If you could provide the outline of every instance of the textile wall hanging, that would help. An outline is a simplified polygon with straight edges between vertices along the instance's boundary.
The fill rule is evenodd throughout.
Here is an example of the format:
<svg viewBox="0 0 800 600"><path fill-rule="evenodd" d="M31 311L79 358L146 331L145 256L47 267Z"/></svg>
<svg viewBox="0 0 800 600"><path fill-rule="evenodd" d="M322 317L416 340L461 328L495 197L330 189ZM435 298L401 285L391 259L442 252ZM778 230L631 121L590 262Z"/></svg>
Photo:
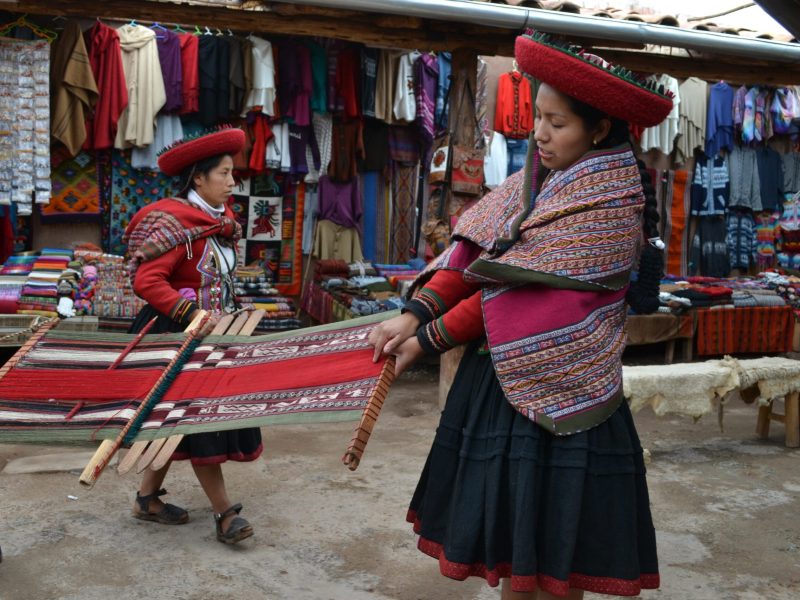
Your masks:
<svg viewBox="0 0 800 600"><path fill-rule="evenodd" d="M703 309L697 311L697 324L696 335L698 356L734 354L739 353L779 353L791 351L795 323L791 306L769 307L751 307Z"/></svg>
<svg viewBox="0 0 800 600"><path fill-rule="evenodd" d="M99 221L102 217L100 206L100 196L98 182L98 165L93 155L82 150L73 158L66 147L60 146L54 149L51 158L51 173L52 191L49 204L41 206L42 222L87 221Z"/></svg>
<svg viewBox="0 0 800 600"><path fill-rule="evenodd" d="M376 399L382 402L393 378L392 361L372 362L373 349L366 339L376 324L399 313L392 311L339 323L256 337L230 336L208 336L197 345L186 348L188 358L175 378L130 437L130 442L163 438L174 435L285 423L304 423L360 420L367 409L373 412ZM77 443L116 438L148 395L167 366L173 364L189 333L165 334L138 336L126 334L50 330L36 335L0 372L0 442Z"/></svg>
<svg viewBox="0 0 800 600"><path fill-rule="evenodd" d="M661 178L661 185L665 186L663 192L667 220L664 231L665 239L668 245L666 250L665 273L683 276L688 276L688 257L689 247L688 236L689 232L688 223L688 217L690 213L690 189L689 172L684 170L666 171L666 176Z"/></svg>
<svg viewBox="0 0 800 600"><path fill-rule="evenodd" d="M407 166L395 163L393 180L394 184L391 235L391 246L390 263L403 263L409 260L409 253L413 247L416 209L416 182L417 166Z"/></svg>
<svg viewBox="0 0 800 600"><path fill-rule="evenodd" d="M112 171L111 180L111 207L109 223L109 236L106 247L107 251L113 254L124 255L127 246L122 243L122 236L131 218L139 209L162 198L169 197L178 192L180 185L178 179L169 177L160 172L134 169L131 165L131 150L113 150L111 164Z"/></svg>
<svg viewBox="0 0 800 600"><path fill-rule="evenodd" d="M50 195L50 94L49 79L50 47L48 42L40 40L30 41L0 37L0 205L16 204L20 215L31 215L34 198L36 203L48 203Z"/></svg>
<svg viewBox="0 0 800 600"><path fill-rule="evenodd" d="M230 201L230 205L245 234L238 247L239 264L263 266L272 276L272 283L284 295L299 295L301 283L303 216L305 185L292 183L289 177L283 174L269 173L243 180L238 184Z"/></svg>

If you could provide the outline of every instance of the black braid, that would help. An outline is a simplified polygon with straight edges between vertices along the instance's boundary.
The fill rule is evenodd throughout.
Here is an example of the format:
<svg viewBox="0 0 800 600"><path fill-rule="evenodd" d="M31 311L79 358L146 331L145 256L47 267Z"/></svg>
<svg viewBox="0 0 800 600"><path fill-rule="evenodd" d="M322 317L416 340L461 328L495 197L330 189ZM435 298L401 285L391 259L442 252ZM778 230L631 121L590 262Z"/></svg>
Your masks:
<svg viewBox="0 0 800 600"><path fill-rule="evenodd" d="M663 276L664 264L664 256L662 251L649 242L645 242L639 261L638 279L631 282L626 298L627 302L636 313L643 314L648 314L656 311L660 305L659 298L660 282ZM658 226L659 217L654 189L650 175L647 171L643 162L638 159L638 163L645 199L645 204L643 216L643 231L646 239L658 237Z"/></svg>
<svg viewBox="0 0 800 600"><path fill-rule="evenodd" d="M655 312L660 304L659 299L660 283L664 270L664 257L663 250L657 248L648 241L644 244L640 257L637 281L631 282L626 298L629 305L636 313L647 314ZM611 117L596 108L567 95L566 98L572 109L583 121L587 131L593 131L603 119L609 119L611 124L608 134L596 147L600 149L612 148L630 142L628 122ZM646 239L659 237L658 226L659 216L653 183L641 160L637 160L645 199L645 205L643 215L643 232Z"/></svg>

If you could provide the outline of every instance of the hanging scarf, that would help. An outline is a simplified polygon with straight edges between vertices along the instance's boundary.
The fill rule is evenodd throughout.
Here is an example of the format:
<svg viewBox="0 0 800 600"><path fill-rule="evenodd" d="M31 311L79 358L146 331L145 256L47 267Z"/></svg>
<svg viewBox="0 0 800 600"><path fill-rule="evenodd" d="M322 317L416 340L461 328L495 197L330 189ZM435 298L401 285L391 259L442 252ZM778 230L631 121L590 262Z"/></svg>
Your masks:
<svg viewBox="0 0 800 600"><path fill-rule="evenodd" d="M439 268L463 271L465 279L483 282L482 305L487 339L497 377L509 401L517 410L552 433L563 435L585 430L607 419L622 399L621 356L625 343L625 295L641 232L641 216L644 200L638 168L632 150L627 146L589 152L567 170L551 172L538 195L535 189L539 154L531 151L526 169L512 176L461 217L454 233L454 243L425 270L423 279Z"/></svg>
<svg viewBox="0 0 800 600"><path fill-rule="evenodd" d="M233 248L242 236L242 228L234 219L231 211L226 207L224 214L218 218L213 217L185 199L179 198L167 198L145 207L134 215L123 236L123 242L127 243L129 256L128 271L132 282L140 264L152 260L181 245L191 246L193 241L214 235L221 244Z"/></svg>

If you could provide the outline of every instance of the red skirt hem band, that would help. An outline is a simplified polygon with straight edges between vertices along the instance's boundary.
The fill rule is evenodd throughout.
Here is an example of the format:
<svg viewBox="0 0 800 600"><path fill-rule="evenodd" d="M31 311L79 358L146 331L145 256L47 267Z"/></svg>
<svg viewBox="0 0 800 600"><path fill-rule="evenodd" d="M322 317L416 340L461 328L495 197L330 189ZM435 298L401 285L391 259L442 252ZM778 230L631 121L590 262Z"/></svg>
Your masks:
<svg viewBox="0 0 800 600"><path fill-rule="evenodd" d="M223 463L229 460L237 462L249 462L257 459L263 453L263 444L260 444L254 452L248 453L225 454L203 457L193 457L187 452L173 452L171 460L175 461L180 460L190 460L193 465L203 466Z"/></svg>
<svg viewBox="0 0 800 600"><path fill-rule="evenodd" d="M660 574L641 574L638 579L630 580L607 577L590 576L572 572L566 581L542 574L532 575L514 575L510 563L499 563L494 569L488 569L485 564L479 563L470 564L453 562L446 558L442 544L420 536L417 547L420 551L438 560L441 574L449 578L462 581L471 576L483 577L492 588L498 586L502 578L510 578L513 592L532 592L540 589L556 596L565 597L572 587L594 593L622 596L638 596L642 589L656 589L660 587ZM413 524L414 533L420 534L420 522L413 511L408 511L407 521Z"/></svg>

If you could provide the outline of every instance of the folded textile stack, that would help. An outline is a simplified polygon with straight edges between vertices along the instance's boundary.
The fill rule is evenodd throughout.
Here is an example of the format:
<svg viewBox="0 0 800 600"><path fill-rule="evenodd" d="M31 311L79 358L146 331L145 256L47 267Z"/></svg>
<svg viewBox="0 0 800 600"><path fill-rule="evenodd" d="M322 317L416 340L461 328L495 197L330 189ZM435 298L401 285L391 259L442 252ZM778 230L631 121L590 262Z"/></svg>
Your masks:
<svg viewBox="0 0 800 600"><path fill-rule="evenodd" d="M376 266L368 262L347 263L343 260L319 260L315 265L314 280L306 288L301 301L302 309L319 322L325 323L392 310L403 306L403 301L385 275L380 274Z"/></svg>
<svg viewBox="0 0 800 600"><path fill-rule="evenodd" d="M291 298L280 295L277 289L273 287L271 278L263 268L250 266L237 268L233 281L235 294L239 303L246 308L262 309L266 311L264 316L256 327L256 331L270 331L296 329L301 327L294 302Z"/></svg>
<svg viewBox="0 0 800 600"><path fill-rule="evenodd" d="M18 302L17 314L31 314L57 318L59 305L59 282L73 257L71 250L55 248L44 248L34 262L33 267L24 284Z"/></svg>
<svg viewBox="0 0 800 600"><path fill-rule="evenodd" d="M11 255L0 269L0 314L13 314L17 313L19 299L28 276L30 273L37 258L36 254Z"/></svg>

